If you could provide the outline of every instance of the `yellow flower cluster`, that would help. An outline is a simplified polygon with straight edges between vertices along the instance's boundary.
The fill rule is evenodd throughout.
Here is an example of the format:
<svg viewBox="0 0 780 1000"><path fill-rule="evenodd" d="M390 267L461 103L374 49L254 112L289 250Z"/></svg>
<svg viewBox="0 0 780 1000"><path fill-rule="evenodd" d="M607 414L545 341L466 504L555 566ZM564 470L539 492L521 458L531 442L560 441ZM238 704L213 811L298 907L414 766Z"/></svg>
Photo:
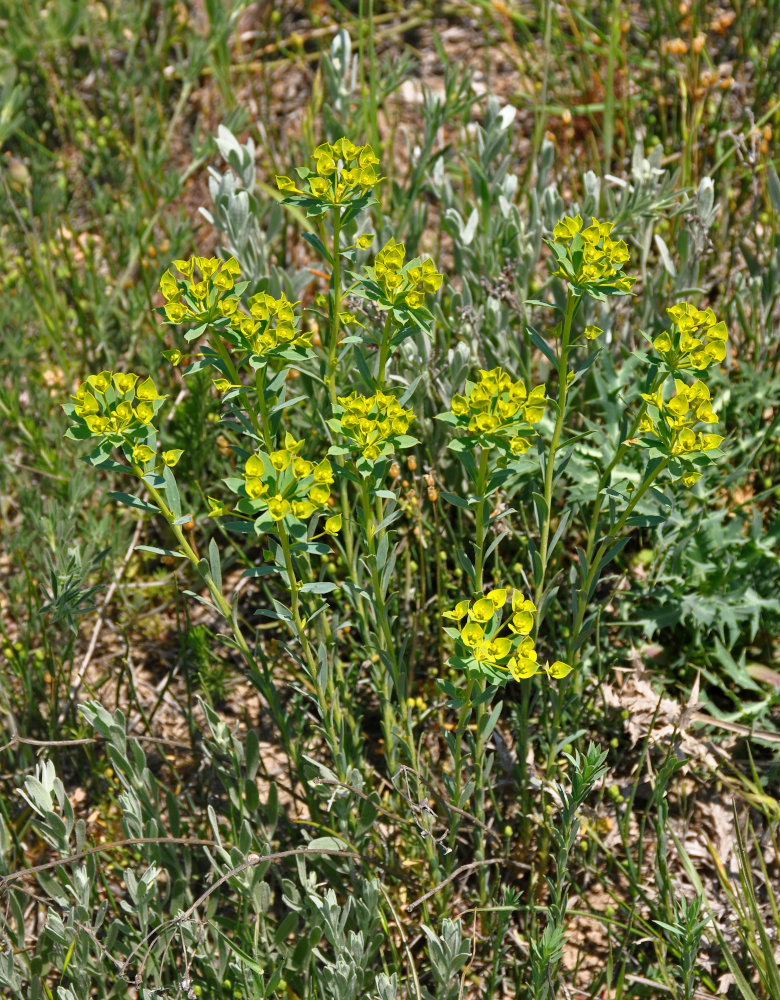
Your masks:
<svg viewBox="0 0 780 1000"><path fill-rule="evenodd" d="M511 613L504 621L503 614L509 594L508 588L491 590L487 595L472 602L465 600L458 603L453 610L444 613L443 617L457 622L457 635L477 668L490 674L494 670L508 672L517 681L532 677L541 670L532 636L536 606L517 589L511 592ZM571 667L560 660L544 666L549 677L562 678L570 672Z"/></svg>
<svg viewBox="0 0 780 1000"><path fill-rule="evenodd" d="M388 302L398 306L404 303L413 310L423 306L425 294L435 293L440 288L443 278L442 274L436 271L435 265L431 258L427 258L417 263L412 263L404 267L405 247L403 243L391 239L376 256L372 270L374 278L381 287Z"/></svg>
<svg viewBox="0 0 780 1000"><path fill-rule="evenodd" d="M614 224L592 218L592 224L584 229L581 215L573 217L565 217L553 228L553 241L550 245L557 259L557 268L553 274L566 280L572 285L597 296L627 294L636 280L623 272L624 265L631 259L625 240L615 241L609 237Z"/></svg>
<svg viewBox="0 0 780 1000"><path fill-rule="evenodd" d="M415 416L412 410L403 408L393 395L378 391L375 395L367 397L354 392L348 397L338 397L338 401L344 412L337 421L338 427L347 439L355 444L367 462L373 463L381 456L390 454L399 443L397 439L406 434Z"/></svg>
<svg viewBox="0 0 780 1000"><path fill-rule="evenodd" d="M267 292L261 292L249 299L249 315L242 311L235 311L235 305L230 315L230 326L241 334L247 348L251 353L262 356L279 348L309 347L311 342L311 331L301 332L296 326L294 308L298 303L291 303L283 292L280 298L276 299ZM220 308L229 307L228 303L235 300L227 300L220 303Z"/></svg>
<svg viewBox="0 0 780 1000"><path fill-rule="evenodd" d="M326 458L316 465L300 456L304 442L295 440L288 432L285 436L285 447L268 454L260 453L251 454L245 463L243 476L245 492L249 499L262 501L272 519L279 522L289 515L299 521L306 521L315 513L328 508L334 476L331 464ZM341 526L341 514L326 518L324 531L329 534L337 534Z"/></svg>
<svg viewBox="0 0 780 1000"><path fill-rule="evenodd" d="M530 447L530 437L524 433L526 425L537 423L543 417L546 401L544 384L536 386L529 392L522 381L513 381L509 374L498 367L490 371L480 370L478 381L474 384L467 383L466 395L457 394L452 398L451 411L457 419L457 425L466 428L469 434L486 438L491 443L502 443L507 439L513 455L520 455Z"/></svg>
<svg viewBox="0 0 780 1000"><path fill-rule="evenodd" d="M653 346L672 370L691 369L699 371L706 369L710 364L723 362L726 354L727 328L723 321L718 322L712 308L700 310L688 303L679 303L666 310L674 324L672 331L659 334L653 341Z"/></svg>
<svg viewBox="0 0 780 1000"><path fill-rule="evenodd" d="M652 434L660 439L660 449L673 458L688 459L718 447L723 440L723 436L713 433L704 433L699 429L700 425L717 424L718 418L712 407L710 392L707 386L698 379L689 387L683 380L675 379L676 394L668 401L664 401L662 387L653 394L640 394L648 406L657 412L657 417L649 412L644 415L639 427L640 432ZM701 477L701 473L688 466L681 478L683 485L691 486Z"/></svg>
<svg viewBox="0 0 780 1000"><path fill-rule="evenodd" d="M358 146L343 136L333 144L323 143L316 147L311 155L315 165L315 172L303 171L312 197L335 205L359 197L374 188L381 179L374 168L380 163L371 145ZM286 195L305 195L288 175L276 175L277 188Z"/></svg>
<svg viewBox="0 0 780 1000"><path fill-rule="evenodd" d="M137 374L103 371L87 377L72 397L74 403L69 406L70 414L80 419L93 436L128 438L137 435L138 431L150 424L165 397L158 394L153 380L149 377L142 381Z"/></svg>
<svg viewBox="0 0 780 1000"><path fill-rule="evenodd" d="M195 256L187 260L175 260L172 265L189 284L182 288L178 280L170 270L165 271L160 281L160 289L166 300L164 310L169 321L175 325L186 321L202 321L209 316L216 302L223 306L222 300L234 287L241 270L234 257L224 260ZM237 304L238 299L230 298Z"/></svg>

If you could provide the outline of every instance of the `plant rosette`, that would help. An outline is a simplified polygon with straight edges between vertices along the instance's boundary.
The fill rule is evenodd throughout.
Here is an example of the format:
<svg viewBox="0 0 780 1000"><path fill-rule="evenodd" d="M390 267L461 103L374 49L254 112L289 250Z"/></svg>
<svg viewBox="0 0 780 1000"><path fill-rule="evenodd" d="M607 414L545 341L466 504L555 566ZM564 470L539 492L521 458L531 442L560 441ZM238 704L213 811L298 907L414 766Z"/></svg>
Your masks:
<svg viewBox="0 0 780 1000"><path fill-rule="evenodd" d="M508 588L493 589L485 596L474 601L462 600L451 610L443 613L443 617L457 623L457 627L447 626L444 630L456 643L456 654L448 660L448 665L474 676L486 678L490 683L503 686L511 677L518 682L531 677L544 670L550 678L561 679L571 671L571 666L559 660L540 666L532 634L536 610L536 606L518 590L512 590L510 606L507 610Z"/></svg>

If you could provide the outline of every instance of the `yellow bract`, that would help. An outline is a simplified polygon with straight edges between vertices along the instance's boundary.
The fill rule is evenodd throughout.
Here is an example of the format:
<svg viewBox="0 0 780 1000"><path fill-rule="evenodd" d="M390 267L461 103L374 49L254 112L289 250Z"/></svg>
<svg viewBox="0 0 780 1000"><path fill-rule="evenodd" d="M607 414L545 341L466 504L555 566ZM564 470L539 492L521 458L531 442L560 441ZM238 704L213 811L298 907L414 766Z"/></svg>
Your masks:
<svg viewBox="0 0 780 1000"><path fill-rule="evenodd" d="M245 341L247 349L255 355L264 356L278 348L293 348L308 347L311 342L311 333L307 331L302 332L297 328L294 309L299 303L289 301L283 293L278 299L263 291L249 298L249 315L233 306L234 300L228 299L220 303L220 307L227 307L232 311L223 313L230 316L230 326L241 334Z"/></svg>
<svg viewBox="0 0 780 1000"><path fill-rule="evenodd" d="M725 358L728 333L725 323L717 319L712 309L699 310L689 303L679 303L666 310L673 323L673 329L669 332L664 331L653 340L653 346L672 370L692 369L698 371L704 371L710 364L722 362Z"/></svg>
<svg viewBox="0 0 780 1000"><path fill-rule="evenodd" d="M529 393L522 381L514 381L509 374L499 367L489 371L480 370L478 379L465 395L457 394L452 398L451 411L458 419L458 424L471 434L486 437L494 443L502 439L507 440L513 455L522 454L530 445L531 425L538 422L543 415L546 403L546 390L544 385L535 386Z"/></svg>
<svg viewBox="0 0 780 1000"><path fill-rule="evenodd" d="M308 176L307 181L310 192L316 199L335 205L356 199L372 189L382 179L376 172L379 161L370 145L359 146L343 136L332 144L323 142L315 148L311 155L316 171ZM288 175L276 175L277 188L285 195L300 195L304 193Z"/></svg>
<svg viewBox="0 0 780 1000"><path fill-rule="evenodd" d="M517 681L534 676L540 669L532 633L536 608L520 591L511 590L511 615L504 619L504 609L510 593L508 588L493 589L485 596L472 601L462 600L452 609L443 613L443 617L456 622L458 635L472 662L479 666L506 671ZM571 668L560 660L545 667L549 677L560 678L565 676Z"/></svg>
<svg viewBox="0 0 780 1000"><path fill-rule="evenodd" d="M144 441L139 439L139 432L152 421L165 396L160 396L152 379L148 377L142 380L134 373L104 371L88 376L71 397L74 401L73 416L81 419L91 434L97 437L116 438L129 443L134 450L135 461L144 462L151 460L153 451L144 458L138 457L146 454Z"/></svg>
<svg viewBox="0 0 780 1000"><path fill-rule="evenodd" d="M383 454L387 454L396 437L407 433L411 423L415 418L413 410L403 408L393 395L379 391L372 396L367 397L354 392L350 396L338 397L338 402L344 411L340 419L341 429L348 443L354 444L366 461L373 462Z"/></svg>
<svg viewBox="0 0 780 1000"><path fill-rule="evenodd" d="M236 278L241 274L238 262L232 257L224 261L216 257L210 258L195 256L187 260L175 260L172 265L186 281L181 283L170 270L166 270L161 277L159 287L166 301L164 308L168 321L173 324L201 321L208 317L210 311L216 304L220 311L223 305L222 298L233 289ZM185 290L196 301L196 308L185 299ZM195 278L196 266L201 280Z"/></svg>
<svg viewBox="0 0 780 1000"><path fill-rule="evenodd" d="M718 418L712 407L710 389L698 378L690 387L681 379L674 378L676 393L668 401L664 399L662 387L654 393L641 394L641 398L649 405L639 427L640 432L658 437L660 442L655 447L674 458L689 458L717 448L723 440L722 435L701 431L701 425L718 424ZM701 474L692 469L687 469L681 478L683 485L690 486L698 480Z"/></svg>
<svg viewBox="0 0 780 1000"><path fill-rule="evenodd" d="M426 258L419 263L404 268L405 250L404 244L391 239L376 256L373 268L367 269L382 288L386 299L397 306L404 304L413 309L419 308L423 304L425 294L434 293L440 288L443 278L442 274L438 272L431 258Z"/></svg>
<svg viewBox="0 0 780 1000"><path fill-rule="evenodd" d="M578 288L602 295L628 294L636 279L623 272L624 265L629 262L630 256L627 245L623 240L613 240L610 235L614 224L592 218L591 225L583 229L583 222L581 216L565 217L556 224L553 230L553 242L559 249L557 254L558 266L553 273ZM586 335L591 339L601 332L597 327L587 327Z"/></svg>
<svg viewBox="0 0 780 1000"><path fill-rule="evenodd" d="M277 521L281 521L289 515L299 521L306 521L316 512L328 509L334 475L330 462L326 458L317 465L297 454L305 444L286 432L283 447L268 455L252 454L245 460L243 477L246 496L250 499L263 501L270 516ZM328 534L338 533L333 518L329 518L330 529L325 529Z"/></svg>

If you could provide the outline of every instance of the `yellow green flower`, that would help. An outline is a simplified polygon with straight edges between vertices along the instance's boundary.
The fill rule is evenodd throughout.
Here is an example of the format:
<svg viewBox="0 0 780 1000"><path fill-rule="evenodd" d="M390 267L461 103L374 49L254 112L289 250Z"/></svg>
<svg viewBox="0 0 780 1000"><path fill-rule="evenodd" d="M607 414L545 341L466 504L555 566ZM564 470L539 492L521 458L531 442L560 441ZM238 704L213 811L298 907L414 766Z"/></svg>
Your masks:
<svg viewBox="0 0 780 1000"><path fill-rule="evenodd" d="M666 310L673 323L671 331L664 331L653 339L653 346L672 370L690 369L703 372L710 364L722 362L725 358L728 333L725 323L717 319L712 309L699 310L689 303L682 302Z"/></svg>
<svg viewBox="0 0 780 1000"><path fill-rule="evenodd" d="M567 676L572 671L572 666L562 661L555 661L551 664L545 664L545 670L550 678L561 679Z"/></svg>
<svg viewBox="0 0 780 1000"><path fill-rule="evenodd" d="M451 408L455 426L470 435L482 439L483 446L502 445L514 455L521 455L529 446L533 433L532 426L542 418L546 404L546 390L544 385L536 385L529 393L523 381L515 381L501 367L490 370L480 370L476 383L467 383L465 394L457 394L452 397Z"/></svg>
<svg viewBox="0 0 780 1000"><path fill-rule="evenodd" d="M702 425L718 424L718 418L712 406L710 389L698 378L690 386L682 379L674 378L675 392L671 399L665 400L662 386L654 393L641 393L641 397L648 406L639 426L639 432L654 438L654 447L669 458L683 461L683 471L679 479L686 487L694 484L702 475L689 464L690 460L699 458L720 445L724 439L722 435L703 430Z"/></svg>
<svg viewBox="0 0 780 1000"><path fill-rule="evenodd" d="M153 458L155 453L150 447L145 444L138 444L132 448L132 456L134 461L140 464L144 464Z"/></svg>
<svg viewBox="0 0 780 1000"><path fill-rule="evenodd" d="M180 459L183 453L183 449L171 449L163 452L162 456L164 464L169 467L174 467Z"/></svg>
<svg viewBox="0 0 780 1000"><path fill-rule="evenodd" d="M554 226L550 246L555 257L553 275L564 279L574 288L598 298L628 293L636 279L624 273L623 268L631 258L625 241L611 239L613 224L592 218L591 225L583 228L582 218L578 215L574 217L565 217ZM590 326L586 330L586 336L591 340L601 332L598 327Z"/></svg>
<svg viewBox="0 0 780 1000"><path fill-rule="evenodd" d="M290 512L291 506L289 502L281 494L277 494L268 500L268 510L269 514L274 520L279 521L283 520L286 515Z"/></svg>
<svg viewBox="0 0 780 1000"><path fill-rule="evenodd" d="M341 530L342 524L342 514L338 514L327 517L324 526L325 533L335 536Z"/></svg>
<svg viewBox="0 0 780 1000"><path fill-rule="evenodd" d="M411 423L415 418L412 410L403 408L393 395L379 391L372 396L364 396L354 392L350 396L338 397L338 402L342 412L329 422L332 428L343 435L345 445L358 452L367 463L372 464L380 457L389 455L398 447L406 447L416 442L404 439Z"/></svg>
<svg viewBox="0 0 780 1000"><path fill-rule="evenodd" d="M483 623L491 620L495 612L496 608L493 602L489 597L479 599L472 604L469 614L475 621Z"/></svg>
<svg viewBox="0 0 780 1000"><path fill-rule="evenodd" d="M441 285L443 277L437 270L431 258L425 258L417 263L411 262L404 267L405 247L403 243L391 239L377 254L372 268L366 268L369 275L375 280L382 290L384 300L396 307L406 304L410 309L418 309L423 305L425 294L435 293Z"/></svg>
<svg viewBox="0 0 780 1000"><path fill-rule="evenodd" d="M459 639L470 667L496 682L509 675L519 681L533 676L541 671L532 634L536 607L518 590L511 591L511 611L507 616L505 606L510 592L508 588L498 588L473 601L462 600L451 610L443 612L443 617L457 623L457 628L446 630ZM549 677L560 679L571 669L559 660L545 667Z"/></svg>
<svg viewBox="0 0 780 1000"><path fill-rule="evenodd" d="M225 304L230 301L237 303L237 298L225 298L233 289L240 272L239 265L233 256L224 262L217 257L209 258L197 255L187 260L174 260L172 266L188 284L179 282L171 270L166 270L161 277L159 287L166 301L163 307L168 322L177 325L187 321L193 323L215 318L213 312L215 306L220 315L228 315L230 307ZM199 276L196 280L196 268Z"/></svg>
<svg viewBox="0 0 780 1000"><path fill-rule="evenodd" d="M470 602L467 600L463 600L456 605L454 609L443 612L443 617L457 621L461 621L468 613Z"/></svg>
<svg viewBox="0 0 780 1000"><path fill-rule="evenodd" d="M370 145L358 145L343 136L334 143L323 142L314 149L311 155L315 171L299 170L308 185L311 199L333 205L344 204L360 199L374 188L381 179L375 169L379 161ZM288 175L276 175L277 189L293 201L307 196Z"/></svg>
<svg viewBox="0 0 780 1000"><path fill-rule="evenodd" d="M88 376L77 389L66 409L77 421L81 421L92 436L113 438L115 444L128 444L131 453L136 449L135 461L148 461L151 456L144 459L137 457L145 453L147 433L145 427L150 424L166 397L159 394L151 377L141 380L139 376L133 373L103 371Z"/></svg>

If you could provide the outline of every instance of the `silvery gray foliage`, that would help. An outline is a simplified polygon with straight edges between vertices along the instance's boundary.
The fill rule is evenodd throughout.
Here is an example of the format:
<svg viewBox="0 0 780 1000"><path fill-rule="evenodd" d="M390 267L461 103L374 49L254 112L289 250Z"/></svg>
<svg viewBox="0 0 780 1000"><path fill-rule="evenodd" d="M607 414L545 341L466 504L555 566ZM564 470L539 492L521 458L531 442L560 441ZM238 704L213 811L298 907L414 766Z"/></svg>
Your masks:
<svg viewBox="0 0 780 1000"><path fill-rule="evenodd" d="M70 850L69 840L75 824L73 808L66 794L63 783L57 775L53 763L45 758L36 763L34 775L30 775L25 778L24 787L19 793L38 818L36 828L40 835L57 850L67 854Z"/></svg>
<svg viewBox="0 0 780 1000"><path fill-rule="evenodd" d="M515 362L522 359L521 331L526 319L526 301L530 296L530 286L542 254L542 238L562 214L563 203L551 174L554 160L553 144L544 140L532 185L521 191L520 177L513 172L516 110L489 97L482 124L474 128L473 150L464 156L471 183L468 195L455 183L443 158L439 158L428 176L430 186L441 202L443 227L452 239L455 278L450 287L451 298L446 315L436 306L437 320L473 344L474 363L482 367Z"/></svg>
<svg viewBox="0 0 780 1000"><path fill-rule="evenodd" d="M322 67L328 93L328 109L330 114L341 122L349 117L351 100L358 87L358 58L352 55L352 43L348 32L342 27L333 39L328 54L323 58Z"/></svg>
<svg viewBox="0 0 780 1000"><path fill-rule="evenodd" d="M458 997L460 984L458 973L469 958L471 950L469 942L463 937L460 921L445 918L442 922L440 935L426 924L421 926L428 940L428 951L435 988L433 993L424 989L424 995L435 1000L454 1000Z"/></svg>
<svg viewBox="0 0 780 1000"><path fill-rule="evenodd" d="M371 1000L397 1000L398 994L398 978L396 972L389 976L384 973L379 973L376 977L375 985L376 993Z"/></svg>
<svg viewBox="0 0 780 1000"><path fill-rule="evenodd" d="M292 916L296 916L302 928L294 954L291 948L287 960L292 960L298 971L314 966L314 978L317 984L316 994L324 1000L360 1000L369 995L372 987L381 988L372 968L384 938L380 917L380 888L376 880L357 880L354 893L341 904L333 890L329 889L322 894L317 890L315 873L306 873L300 865L300 887L289 880L283 880L283 899ZM380 985L384 995L394 996L384 979Z"/></svg>
<svg viewBox="0 0 780 1000"><path fill-rule="evenodd" d="M270 198L262 209L255 195L255 146L251 137L242 145L225 125L220 125L215 140L219 153L230 168L223 173L210 166L208 185L212 203L212 211L202 207L198 210L226 239L226 251L237 258L242 267L242 276L254 284L269 273L270 244L281 229L283 218L281 207Z"/></svg>
<svg viewBox="0 0 780 1000"><path fill-rule="evenodd" d="M272 261L274 243L283 232L285 221L284 211L275 197L258 198L256 191L255 147L251 137L243 145L226 126L220 124L215 141L220 154L229 168L223 173L210 166L208 183L212 204L211 210L201 206L199 211L225 238L222 254L235 256L241 267L241 278L250 281L250 291L261 289L278 296L282 291L293 301L298 300L304 287L309 283L311 277L307 270L280 269Z"/></svg>

